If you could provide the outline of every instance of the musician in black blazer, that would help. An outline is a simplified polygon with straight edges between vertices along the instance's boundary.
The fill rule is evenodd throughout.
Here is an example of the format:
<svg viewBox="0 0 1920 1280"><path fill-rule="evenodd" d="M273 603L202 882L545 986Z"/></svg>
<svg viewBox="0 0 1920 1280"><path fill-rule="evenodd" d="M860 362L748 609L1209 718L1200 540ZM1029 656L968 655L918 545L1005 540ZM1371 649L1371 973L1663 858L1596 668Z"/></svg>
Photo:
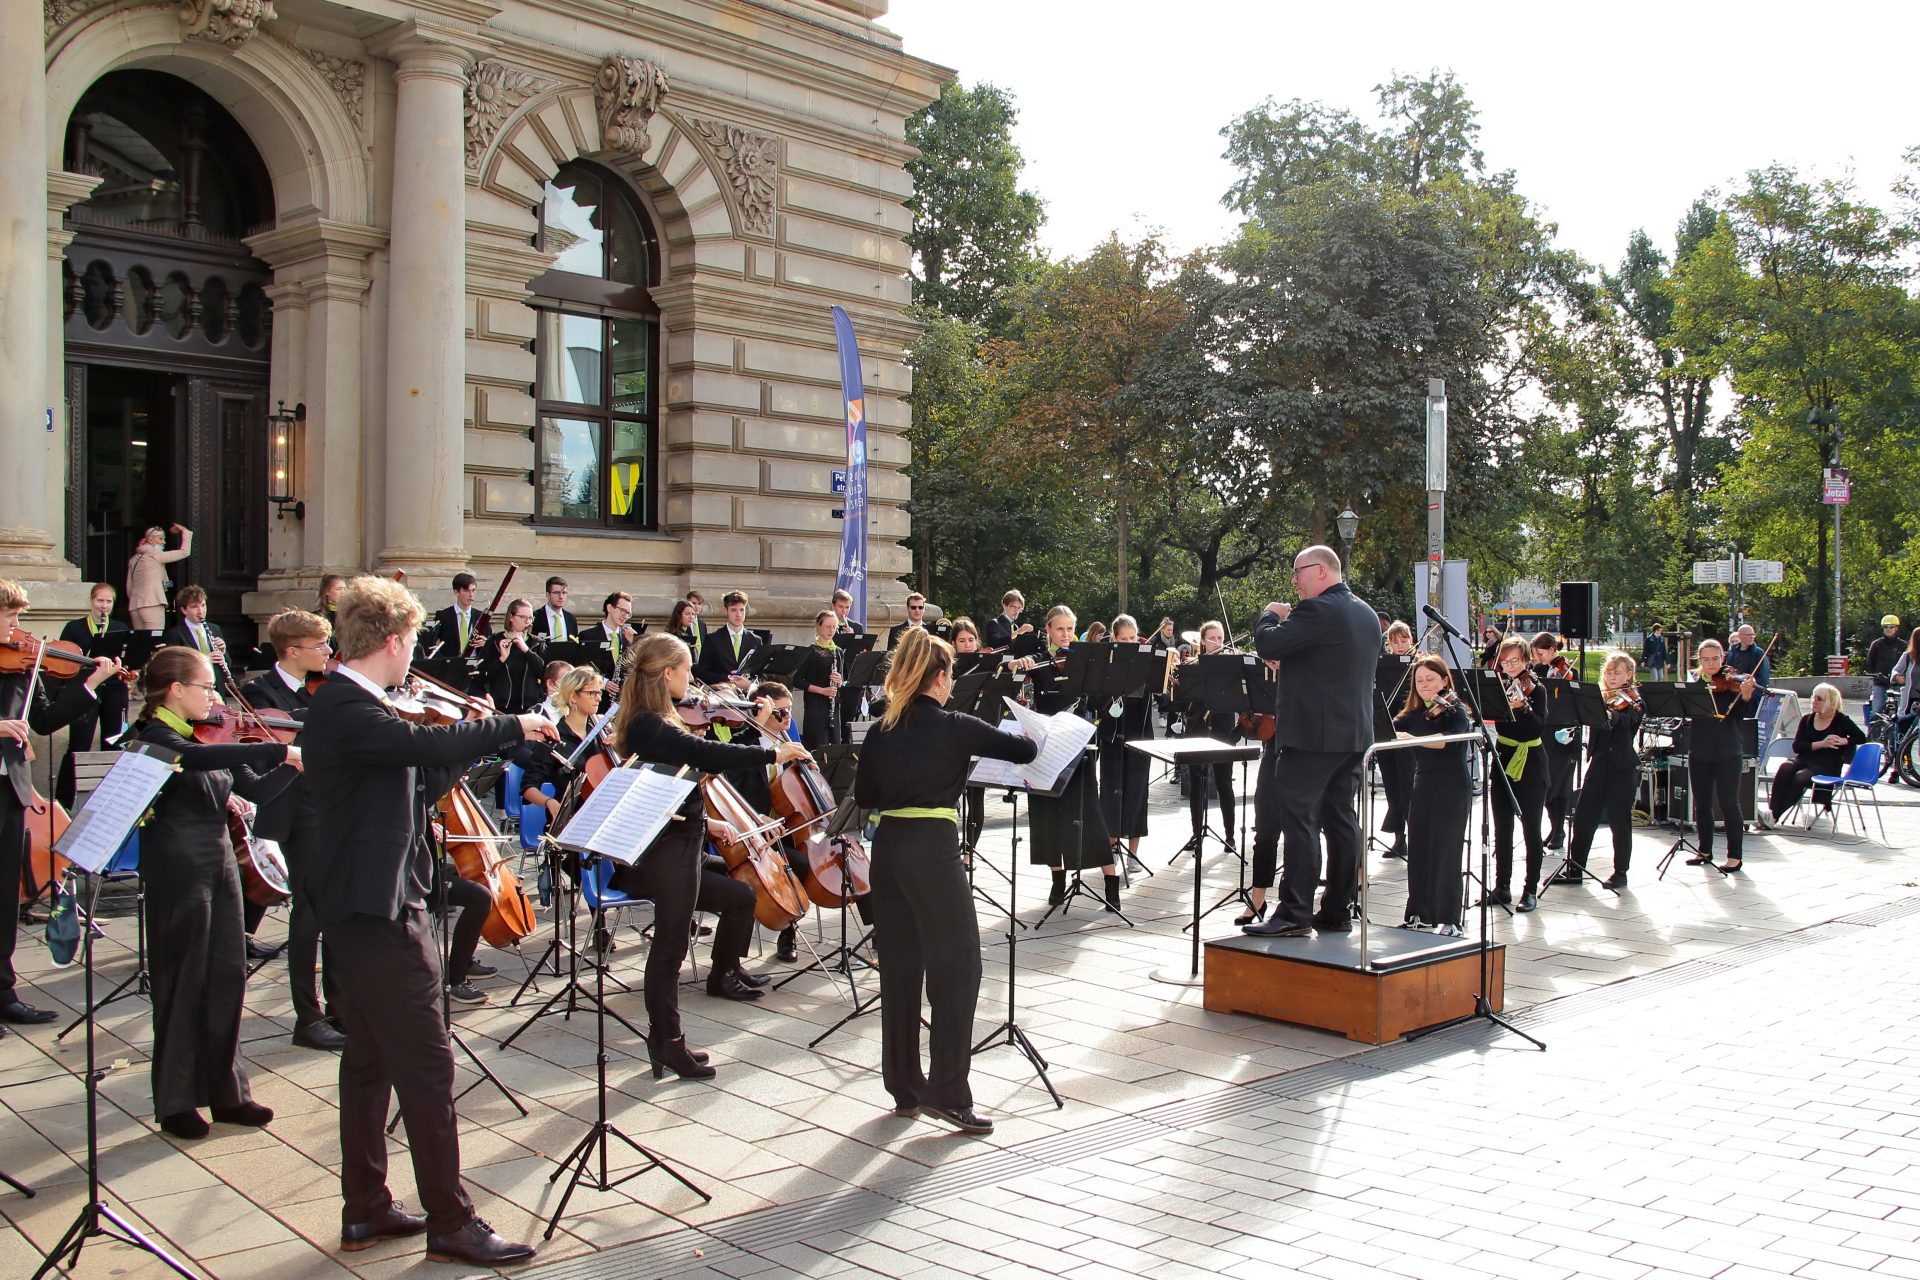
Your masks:
<svg viewBox="0 0 1920 1280"><path fill-rule="evenodd" d="M529 739L558 740L553 724L534 712L426 729L403 721L387 704L383 691L405 679L422 608L409 591L383 578L355 578L341 598L336 639L341 664L313 699L302 738L311 798L332 822L305 879L340 970L347 1038L340 1079L344 1248L363 1248L377 1239L428 1232L428 1256L490 1266L531 1257L533 1248L501 1240L478 1217L460 1182L453 1057L441 1014L442 975L426 912L435 874L427 838L431 806L467 763ZM387 1186L384 1124L390 1095L397 1093L426 1218L416 1217L394 1203Z"/></svg>
<svg viewBox="0 0 1920 1280"><path fill-rule="evenodd" d="M431 635L423 640L435 659L442 660L465 655L473 650L475 638L489 633L492 629L488 615L473 606L477 580L471 573L461 572L451 580L456 602L436 613Z"/></svg>
<svg viewBox="0 0 1920 1280"><path fill-rule="evenodd" d="M576 615L565 608L569 589L565 579L556 575L548 578L545 585L546 603L533 614L532 633L550 640L572 641L578 638L581 630Z"/></svg>
<svg viewBox="0 0 1920 1280"><path fill-rule="evenodd" d="M852 723L858 718L863 690L857 685L843 684L837 703L838 743L852 742ZM860 636L866 634L864 627L850 620L852 597L845 589L835 589L831 599L831 607L837 618L836 636ZM838 668L844 678L849 673L852 651L843 649L840 655Z"/></svg>
<svg viewBox="0 0 1920 1280"><path fill-rule="evenodd" d="M914 627L922 627L926 604L925 597L916 591L908 596L906 603L907 619L890 627L887 633L886 646L890 650L897 646L901 635L907 630Z"/></svg>
<svg viewBox="0 0 1920 1280"><path fill-rule="evenodd" d="M126 728L129 705L128 689L124 680L103 683L98 690L98 703L69 727L68 744L56 782L55 797L70 809L75 801L73 753L95 749L96 740L102 750ZM90 595L90 613L65 623L59 638L94 657L106 652L120 658L131 635L128 625L110 615L118 594L110 583L94 583Z"/></svg>
<svg viewBox="0 0 1920 1280"><path fill-rule="evenodd" d="M1002 596L1002 612L988 619L984 624L981 638L985 649L995 652L1012 653L1016 639L1026 638L1038 641L1031 624L1021 624L1018 620L1025 603L1023 593L1010 589ZM1016 652L1013 656L1025 656Z"/></svg>
<svg viewBox="0 0 1920 1280"><path fill-rule="evenodd" d="M578 643L589 652L589 660L610 682L615 680L628 648L637 640L639 633L629 622L632 614L632 597L623 590L607 594L603 602L603 617L601 621L580 631ZM613 696L614 688L610 684L608 695Z"/></svg>
<svg viewBox="0 0 1920 1280"><path fill-rule="evenodd" d="M227 660L227 643L219 625L207 621L208 600L205 590L197 585L186 585L176 593L175 602L181 613L181 620L165 632L162 638L162 645L191 648L207 655L215 670L217 679L224 684L230 672L224 667Z"/></svg>
<svg viewBox="0 0 1920 1280"><path fill-rule="evenodd" d="M715 685L731 680L744 688L746 681L734 676L748 655L764 643L757 634L745 627L750 603L746 592L735 590L727 592L723 598L727 623L706 633L702 656L695 666L694 675L709 685Z"/></svg>
<svg viewBox="0 0 1920 1280"><path fill-rule="evenodd" d="M314 1049L335 1050L344 1047L344 1036L338 1026L340 994L334 967L329 963L316 981L321 949L321 927L304 880L307 867L315 860L314 846L320 836L321 822L302 775L277 798L261 807L253 825L256 835L279 842L286 857L291 893L288 950L290 992L295 1012L294 1044ZM273 709L304 721L311 701L307 683L309 676L324 671L331 654L331 626L321 615L289 609L273 617L268 624L268 639L276 658L275 666L245 684L241 693L256 708ZM249 936L256 931L265 909L250 901L246 905L246 928ZM324 1008L319 995L322 983L325 995Z"/></svg>
<svg viewBox="0 0 1920 1280"><path fill-rule="evenodd" d="M486 641L481 652L480 684L499 712L514 715L537 708L545 696L544 679L546 642L531 632L534 617L529 602L515 598L507 607L504 631Z"/></svg>
<svg viewBox="0 0 1920 1280"><path fill-rule="evenodd" d="M1315 926L1326 932L1348 932L1363 840L1356 809L1362 758L1374 739L1372 705L1381 631L1376 613L1345 585L1337 552L1325 546L1309 546L1294 558L1293 583L1301 598L1299 605L1268 604L1279 624L1255 632L1258 656L1283 663L1276 708L1276 767L1285 777L1278 796L1284 848L1284 872L1271 918L1244 927L1248 932L1307 937ZM1326 889L1318 914L1313 913L1312 891L1320 877L1322 832L1326 839ZM1255 884L1272 884L1273 868L1255 865Z"/></svg>
<svg viewBox="0 0 1920 1280"><path fill-rule="evenodd" d="M10 897L21 883L21 867L26 839L26 822L36 800L26 748L31 734L50 734L96 712L98 687L116 673L112 660L99 659L84 681L71 680L54 695L43 678L31 682L28 674L0 674L0 882ZM58 1016L54 1011L36 1009L18 1000L13 962L19 917L11 902L0 913L0 1023L44 1023ZM0 578L0 640L10 639L29 600L19 584Z"/></svg>

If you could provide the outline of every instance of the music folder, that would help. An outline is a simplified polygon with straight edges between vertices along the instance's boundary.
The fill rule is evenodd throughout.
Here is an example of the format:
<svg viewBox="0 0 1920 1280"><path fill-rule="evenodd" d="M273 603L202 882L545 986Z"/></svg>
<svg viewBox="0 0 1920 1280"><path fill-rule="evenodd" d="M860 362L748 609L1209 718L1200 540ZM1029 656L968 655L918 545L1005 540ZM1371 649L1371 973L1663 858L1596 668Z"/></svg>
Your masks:
<svg viewBox="0 0 1920 1280"><path fill-rule="evenodd" d="M1094 723L1064 711L1049 716L1036 713L1009 698L1003 700L1017 726L1038 743L1038 755L1025 765L984 757L976 760L967 780L972 784L993 787L1009 787L1046 795L1059 794L1095 733Z"/></svg>
<svg viewBox="0 0 1920 1280"><path fill-rule="evenodd" d="M629 866L636 863L670 822L676 819L679 807L697 785L698 774L691 769L649 764L610 771L580 806L555 838L562 847L597 854Z"/></svg>

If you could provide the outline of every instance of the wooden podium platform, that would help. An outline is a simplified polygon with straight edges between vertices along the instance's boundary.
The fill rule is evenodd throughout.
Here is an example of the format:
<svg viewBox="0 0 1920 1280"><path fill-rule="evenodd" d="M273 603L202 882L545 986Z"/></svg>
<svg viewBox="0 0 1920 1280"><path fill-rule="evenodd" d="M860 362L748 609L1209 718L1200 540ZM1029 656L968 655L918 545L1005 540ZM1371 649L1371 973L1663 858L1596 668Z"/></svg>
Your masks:
<svg viewBox="0 0 1920 1280"><path fill-rule="evenodd" d="M1369 964L1362 965L1358 933L1289 938L1234 935L1205 943L1204 1008L1216 1012L1244 1013L1337 1032L1355 1041L1379 1044L1471 1014L1480 980L1478 942L1468 938L1450 939L1394 926L1371 929ZM1489 1002L1496 1013L1504 1007L1504 945L1495 944L1489 951Z"/></svg>

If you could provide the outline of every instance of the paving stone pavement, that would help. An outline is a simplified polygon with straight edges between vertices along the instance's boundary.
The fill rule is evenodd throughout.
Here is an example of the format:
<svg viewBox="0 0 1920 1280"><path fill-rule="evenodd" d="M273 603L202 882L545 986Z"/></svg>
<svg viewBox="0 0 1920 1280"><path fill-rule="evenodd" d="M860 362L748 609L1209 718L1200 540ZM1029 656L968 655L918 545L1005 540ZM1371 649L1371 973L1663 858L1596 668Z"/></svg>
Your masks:
<svg viewBox="0 0 1920 1280"><path fill-rule="evenodd" d="M975 1095L1000 1126L983 1141L892 1116L877 1077L878 1019L862 1016L812 1050L805 1045L847 1013L846 991L813 974L752 1005L686 994L690 1034L721 1066L715 1083L653 1082L638 1045L610 1022L609 1114L624 1131L685 1169L715 1197L705 1205L655 1171L604 1194L583 1188L529 1274L555 1280L798 1275L1151 1277L1389 1274L1424 1277L1920 1275L1920 1211L1907 1207L1920 1131L1912 1072L1913 944L1920 931L1920 892L1908 857L1920 830L1915 794L1884 788L1890 844L1798 835L1749 835L1747 872L1729 879L1682 865L1653 878L1672 832L1639 828L1629 892L1555 888L1535 915L1494 920L1494 937L1508 944L1508 1011L1548 1052L1484 1022L1373 1051L1312 1030L1205 1012L1198 992L1152 981L1151 972L1185 965L1191 864L1163 869L1185 833L1184 803L1161 783L1143 859L1156 873L1128 891L1129 930L1074 913L1018 934L1018 1020L1047 1058L1067 1106L1056 1110L1023 1058L1003 1047L976 1058ZM101 1127L107 1199L212 1277L461 1275L423 1262L415 1241L339 1256L334 1059L292 1047L283 964L255 977L243 1033L258 1095L278 1112L272 1127L179 1144L152 1129L147 1081L148 1003L127 998L103 1013ZM546 1019L502 1050L528 1010L502 1007L537 946L504 955L492 1005L455 1014L477 1053L530 1110L524 1119L484 1081L462 1102L464 1163L481 1211L506 1235L536 1236L559 1196L549 1176L594 1116L592 1019ZM0 1276L26 1275L84 1201L81 1036L57 1044L44 1026L0 1040L0 1169L41 1189L34 1200L0 1196ZM20 952L41 1004L82 1005L79 973L51 970L32 932ZM1004 917L981 908L989 961L979 1031L1005 1014ZM119 1245L90 1244L79 1275L160 1275L158 1267ZM132 970L133 921L116 917L100 950L101 990ZM1402 869L1376 858L1375 921L1400 918ZM1204 903L1230 889L1237 862L1210 850ZM1021 868L1018 915L1033 923L1045 878ZM998 803L983 858L1001 868L1011 856ZM636 976L641 942L623 928L615 974ZM394 1190L410 1198L410 1170L396 1140ZM982 867L980 887L1006 903L1006 881ZM1229 932L1225 911L1207 919L1205 937ZM637 992L610 1002L638 1022ZM615 1148L616 1177L639 1158Z"/></svg>

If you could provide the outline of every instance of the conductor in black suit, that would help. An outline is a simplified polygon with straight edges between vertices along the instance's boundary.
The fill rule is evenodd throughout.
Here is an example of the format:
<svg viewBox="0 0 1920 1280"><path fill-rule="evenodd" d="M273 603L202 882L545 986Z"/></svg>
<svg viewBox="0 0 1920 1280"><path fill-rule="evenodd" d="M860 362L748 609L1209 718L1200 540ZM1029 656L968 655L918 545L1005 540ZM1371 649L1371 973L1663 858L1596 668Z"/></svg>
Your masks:
<svg viewBox="0 0 1920 1280"><path fill-rule="evenodd" d="M1308 546L1295 557L1292 581L1302 601L1296 606L1268 604L1279 624L1255 629L1258 656L1282 662L1274 737L1285 864L1272 918L1244 927L1247 933L1302 937L1314 931L1348 933L1363 841L1357 813L1357 797L1364 753L1374 740L1371 703L1381 637L1377 614L1344 583L1338 554L1327 546ZM1321 833L1326 839L1326 890L1317 915L1311 897L1321 869ZM1273 868L1255 868L1255 884L1271 883Z"/></svg>
<svg viewBox="0 0 1920 1280"><path fill-rule="evenodd" d="M461 1184L452 1049L441 1015L442 975L427 915L434 872L428 836L431 807L468 763L529 739L558 740L553 724L536 713L490 717L431 729L411 724L393 711L383 692L405 679L423 610L409 590L384 578L362 577L351 582L341 598L336 639L341 664L313 698L301 740L312 802L331 822L305 880L339 969L347 1039L339 1076L344 1249L363 1249L380 1239L427 1233L428 1259L495 1266L533 1256L532 1246L504 1241L479 1217ZM387 1182L386 1122L390 1096L398 1095L425 1219L394 1203Z"/></svg>

